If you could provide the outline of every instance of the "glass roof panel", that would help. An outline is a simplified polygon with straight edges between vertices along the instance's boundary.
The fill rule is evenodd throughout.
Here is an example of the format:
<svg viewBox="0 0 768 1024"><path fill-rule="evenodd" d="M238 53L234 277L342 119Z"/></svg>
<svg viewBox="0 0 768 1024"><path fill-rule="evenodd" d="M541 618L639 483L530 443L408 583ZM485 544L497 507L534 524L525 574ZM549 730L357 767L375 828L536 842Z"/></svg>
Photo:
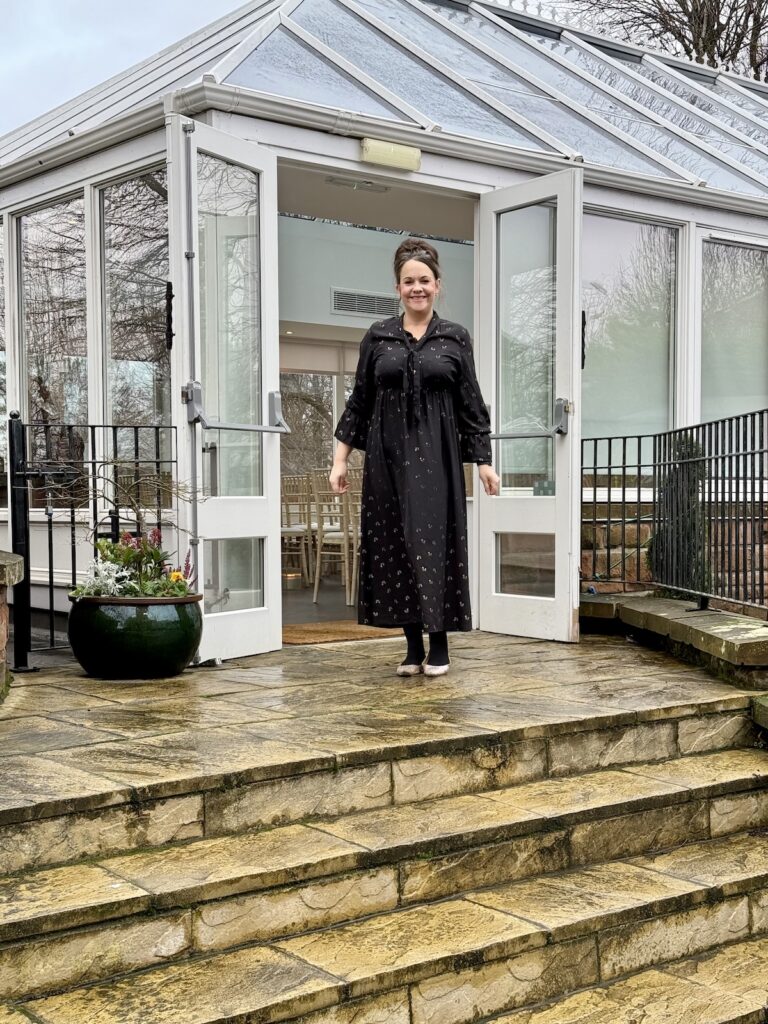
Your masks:
<svg viewBox="0 0 768 1024"><path fill-rule="evenodd" d="M294 99L381 117L393 118L412 123L408 117L391 106L310 49L283 27L279 26L225 78L226 83Z"/></svg>
<svg viewBox="0 0 768 1024"><path fill-rule="evenodd" d="M761 102L760 96L745 96L742 92L729 88L727 84L718 80L704 83L709 90L743 109L754 116L768 122L768 96Z"/></svg>
<svg viewBox="0 0 768 1024"><path fill-rule="evenodd" d="M291 14L291 19L394 93L400 95L447 131L517 147L549 152L553 150L459 87L346 9L328 0L304 0Z"/></svg>
<svg viewBox="0 0 768 1024"><path fill-rule="evenodd" d="M389 24L397 31L407 36L447 65L461 69L462 76L485 90L496 99L543 128L581 154L590 162L649 174L674 177L674 173L602 130L596 125L484 54L475 50L464 40L413 7L398 0L358 0L359 5ZM438 12L458 13L446 8L441 8ZM468 15L478 21L482 20L474 15Z"/></svg>
<svg viewBox="0 0 768 1024"><path fill-rule="evenodd" d="M768 175L768 157L754 151L747 145L740 145L738 141L723 133L711 120L681 107L672 98L647 89L643 83L624 73L620 68L601 58L575 47L588 58L590 73L681 129L725 153L732 159L762 174ZM633 64L633 71L638 66Z"/></svg>
<svg viewBox="0 0 768 1024"><path fill-rule="evenodd" d="M679 136L664 132L662 125L659 130L674 148L664 151L671 159L697 174L714 187L764 197L767 191L758 183L740 175L737 170L722 163L713 156L698 149ZM654 109L648 100L649 92L642 84L630 79L601 58L567 41L536 35L534 38L605 84L619 91L641 105Z"/></svg>
<svg viewBox="0 0 768 1024"><path fill-rule="evenodd" d="M684 81L653 66L643 63L631 65L633 69L651 81L696 107L704 113L733 129L754 139L762 145L768 145L768 131L711 99L706 94L690 86Z"/></svg>

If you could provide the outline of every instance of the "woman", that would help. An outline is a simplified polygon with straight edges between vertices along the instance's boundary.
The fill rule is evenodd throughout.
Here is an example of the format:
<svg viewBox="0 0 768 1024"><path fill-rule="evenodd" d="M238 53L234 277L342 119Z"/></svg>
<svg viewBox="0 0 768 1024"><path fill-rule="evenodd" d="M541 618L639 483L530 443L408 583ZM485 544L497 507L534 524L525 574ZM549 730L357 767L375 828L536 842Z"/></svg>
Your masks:
<svg viewBox="0 0 768 1024"><path fill-rule="evenodd" d="M469 334L464 327L438 317L433 307L440 290L440 272L437 250L424 240L409 238L398 247L394 260L396 286L404 310L402 315L373 324L362 341L355 385L335 433L339 443L330 477L331 488L339 494L347 490L347 461L352 448L366 450L361 511L361 542L358 617L361 624L403 628L407 642L407 655L397 669L398 675L444 675L449 667L447 632L471 630L465 495L462 461L478 463L481 482L487 494L498 494L499 480L491 465L490 422L476 378ZM429 633L429 653L425 660L423 629Z"/></svg>

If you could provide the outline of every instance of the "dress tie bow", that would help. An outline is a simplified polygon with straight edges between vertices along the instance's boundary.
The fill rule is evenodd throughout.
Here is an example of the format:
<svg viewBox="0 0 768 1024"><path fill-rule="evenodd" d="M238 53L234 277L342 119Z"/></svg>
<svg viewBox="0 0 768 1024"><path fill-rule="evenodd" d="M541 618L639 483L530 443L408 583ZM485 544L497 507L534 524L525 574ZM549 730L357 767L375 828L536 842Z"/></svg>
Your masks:
<svg viewBox="0 0 768 1024"><path fill-rule="evenodd" d="M419 424L420 418L421 366L421 360L414 348L409 346L408 353L404 370L403 390L406 396L407 406L407 416L409 425Z"/></svg>

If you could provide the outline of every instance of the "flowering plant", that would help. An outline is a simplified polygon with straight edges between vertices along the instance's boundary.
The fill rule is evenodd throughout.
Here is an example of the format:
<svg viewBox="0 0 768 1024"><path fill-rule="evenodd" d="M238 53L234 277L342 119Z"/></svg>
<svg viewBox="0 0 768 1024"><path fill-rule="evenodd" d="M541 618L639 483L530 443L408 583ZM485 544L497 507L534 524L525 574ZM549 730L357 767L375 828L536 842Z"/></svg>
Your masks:
<svg viewBox="0 0 768 1024"><path fill-rule="evenodd" d="M88 566L86 577L71 593L71 597L100 596L133 597L184 597L192 592L191 565L189 553L183 567L173 568L168 564L168 555L161 548L162 539L159 529L152 529L146 537L124 533L117 542L104 538L97 542L97 556Z"/></svg>

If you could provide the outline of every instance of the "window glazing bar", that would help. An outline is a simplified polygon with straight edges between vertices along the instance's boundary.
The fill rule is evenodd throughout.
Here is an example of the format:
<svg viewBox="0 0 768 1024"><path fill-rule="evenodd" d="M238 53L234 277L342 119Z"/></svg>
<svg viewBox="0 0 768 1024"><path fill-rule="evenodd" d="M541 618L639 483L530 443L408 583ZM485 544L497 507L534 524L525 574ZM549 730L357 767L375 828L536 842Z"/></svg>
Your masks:
<svg viewBox="0 0 768 1024"><path fill-rule="evenodd" d="M279 24L277 13L281 5L280 0L270 0L264 6L263 16L265 20L259 23L237 46L224 55L220 61L212 67L208 74L212 75L219 84L240 65L258 45L264 41Z"/></svg>

